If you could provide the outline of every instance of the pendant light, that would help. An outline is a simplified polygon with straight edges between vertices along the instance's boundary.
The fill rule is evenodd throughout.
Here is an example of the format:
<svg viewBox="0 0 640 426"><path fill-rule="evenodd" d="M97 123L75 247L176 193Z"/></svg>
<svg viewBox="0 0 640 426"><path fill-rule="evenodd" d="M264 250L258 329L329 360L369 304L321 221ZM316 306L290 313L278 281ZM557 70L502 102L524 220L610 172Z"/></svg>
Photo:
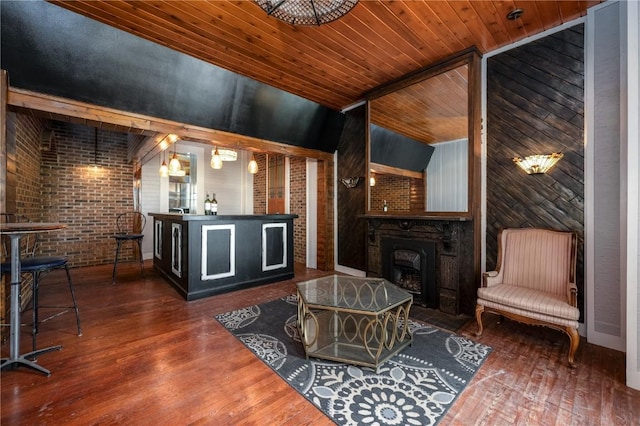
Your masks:
<svg viewBox="0 0 640 426"><path fill-rule="evenodd" d="M251 174L256 174L258 171L258 166L253 153L252 153L250 162L248 164L248 172Z"/></svg>
<svg viewBox="0 0 640 426"><path fill-rule="evenodd" d="M217 147L213 150L212 151L212 155L211 162L210 164L213 169L221 169L223 165L223 162L218 151Z"/></svg>
<svg viewBox="0 0 640 426"><path fill-rule="evenodd" d="M94 129L94 156L93 163L94 169L97 169L98 165L98 129L96 126Z"/></svg>
<svg viewBox="0 0 640 426"><path fill-rule="evenodd" d="M162 150L163 158L162 164L159 170L160 177L168 177L169 175L169 171L168 167L166 163L166 150Z"/></svg>
<svg viewBox="0 0 640 426"><path fill-rule="evenodd" d="M172 174L178 174L182 169L181 163L180 162L177 157L176 150L176 145L174 145L174 152L169 164L169 173Z"/></svg>

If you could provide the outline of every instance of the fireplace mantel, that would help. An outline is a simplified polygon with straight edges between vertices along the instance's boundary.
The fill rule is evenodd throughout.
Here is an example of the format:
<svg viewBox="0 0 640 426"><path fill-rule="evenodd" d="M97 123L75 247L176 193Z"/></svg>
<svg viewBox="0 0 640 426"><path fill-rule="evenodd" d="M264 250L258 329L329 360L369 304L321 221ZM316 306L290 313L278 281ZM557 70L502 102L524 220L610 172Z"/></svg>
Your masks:
<svg viewBox="0 0 640 426"><path fill-rule="evenodd" d="M366 219L382 219L397 220L436 221L460 221L464 222L473 220L469 217L464 216L448 215L424 215L406 214L402 214L402 212L394 212L390 213L370 213L359 216Z"/></svg>
<svg viewBox="0 0 640 426"><path fill-rule="evenodd" d="M362 216L367 219L368 233L367 276L384 277L382 241L386 238L401 239L409 241L430 241L435 243L436 251L436 308L444 312L455 315L463 313L473 315L477 288L474 278L473 258L473 221L467 218L453 217L422 217L385 214L378 215L370 214Z"/></svg>

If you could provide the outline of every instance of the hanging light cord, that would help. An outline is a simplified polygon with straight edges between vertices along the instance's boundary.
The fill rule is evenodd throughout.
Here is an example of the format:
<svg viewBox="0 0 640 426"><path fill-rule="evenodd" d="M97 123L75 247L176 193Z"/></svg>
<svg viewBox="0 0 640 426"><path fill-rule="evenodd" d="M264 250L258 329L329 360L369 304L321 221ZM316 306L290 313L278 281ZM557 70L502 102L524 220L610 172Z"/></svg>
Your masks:
<svg viewBox="0 0 640 426"><path fill-rule="evenodd" d="M98 141L98 129L96 126L94 129L94 165L98 166L97 165L98 163L97 159Z"/></svg>

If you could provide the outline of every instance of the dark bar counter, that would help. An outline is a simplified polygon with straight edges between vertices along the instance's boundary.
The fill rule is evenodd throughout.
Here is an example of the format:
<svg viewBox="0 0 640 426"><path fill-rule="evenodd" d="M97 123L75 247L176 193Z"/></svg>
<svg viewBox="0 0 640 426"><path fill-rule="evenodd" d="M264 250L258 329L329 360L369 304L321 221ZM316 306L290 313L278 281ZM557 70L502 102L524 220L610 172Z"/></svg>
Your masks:
<svg viewBox="0 0 640 426"><path fill-rule="evenodd" d="M154 268L187 300L193 300L222 293L293 278L294 274L293 261L293 221L298 215L203 215L172 213L148 213L153 216L154 236Z"/></svg>

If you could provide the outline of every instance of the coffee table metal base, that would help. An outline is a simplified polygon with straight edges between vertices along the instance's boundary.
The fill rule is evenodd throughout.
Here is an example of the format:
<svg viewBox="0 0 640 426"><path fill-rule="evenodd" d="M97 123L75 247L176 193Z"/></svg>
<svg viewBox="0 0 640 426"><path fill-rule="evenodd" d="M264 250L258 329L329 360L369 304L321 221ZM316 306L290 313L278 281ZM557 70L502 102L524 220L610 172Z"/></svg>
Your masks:
<svg viewBox="0 0 640 426"><path fill-rule="evenodd" d="M379 312L366 312L335 307L308 307L303 298L298 293L298 328L307 358L312 357L370 367L377 370L379 366L412 343L412 336L409 330L408 321L408 316L412 301L410 297L406 302Z"/></svg>

